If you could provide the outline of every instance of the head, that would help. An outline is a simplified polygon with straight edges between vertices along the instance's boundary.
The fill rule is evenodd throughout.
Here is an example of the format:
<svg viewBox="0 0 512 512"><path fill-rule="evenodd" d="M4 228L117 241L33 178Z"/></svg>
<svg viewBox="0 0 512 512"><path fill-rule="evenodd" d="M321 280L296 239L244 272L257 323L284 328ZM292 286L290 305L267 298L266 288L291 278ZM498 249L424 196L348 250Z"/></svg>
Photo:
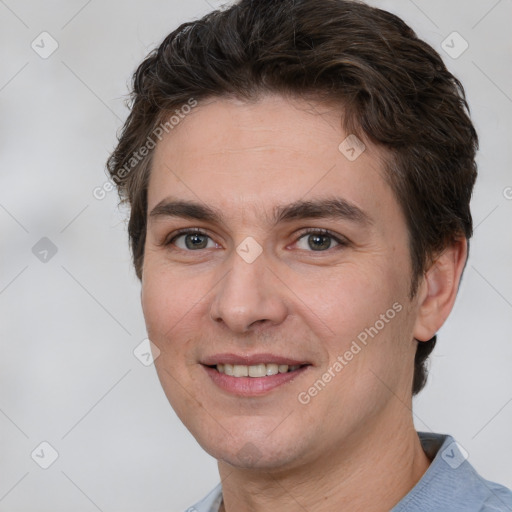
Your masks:
<svg viewBox="0 0 512 512"><path fill-rule="evenodd" d="M469 118L463 87L444 65L438 54L395 15L351 0L255 1L243 0L231 8L179 26L141 64L134 75L131 111L107 167L123 198L130 206L129 234L136 273L142 282L142 300L149 336L162 352L156 363L160 379L175 410L203 446L216 457L229 459L227 446L256 446L262 461L267 460L262 445L275 435L274 453L293 461L294 449L285 442L301 436L300 449L307 450L320 433L349 438L369 417L390 416L393 392L409 398L420 391L426 383L426 361L436 342L436 332L451 310L466 259L472 224L469 204L476 175L477 136ZM218 389L210 390L212 357L219 352L285 354L288 350L307 364L295 380L263 396L234 399ZM281 417L289 398L281 389L304 392L286 421ZM278 422L287 423L285 438L274 431ZM180 234L176 230L199 228L202 234ZM255 256L251 262L242 257L245 250ZM304 227L317 229L313 234L298 231ZM334 420L318 424L328 414Z"/></svg>

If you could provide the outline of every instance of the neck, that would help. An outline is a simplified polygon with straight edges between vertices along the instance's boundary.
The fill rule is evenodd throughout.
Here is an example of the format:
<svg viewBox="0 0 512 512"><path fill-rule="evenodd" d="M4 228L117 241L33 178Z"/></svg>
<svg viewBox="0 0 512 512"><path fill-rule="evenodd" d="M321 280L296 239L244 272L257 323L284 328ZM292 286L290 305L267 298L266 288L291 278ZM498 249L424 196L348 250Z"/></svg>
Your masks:
<svg viewBox="0 0 512 512"><path fill-rule="evenodd" d="M270 509L286 512L295 512L299 509L327 512L334 510L364 510L368 512L388 511L402 499L422 477L430 463L422 448L410 416L397 425L396 416L392 422L382 419L373 426L360 429L335 447L330 446L328 452L307 463L278 470L235 468L219 460L219 471L223 485L223 503L225 508L221 508L221 512L266 512Z"/></svg>

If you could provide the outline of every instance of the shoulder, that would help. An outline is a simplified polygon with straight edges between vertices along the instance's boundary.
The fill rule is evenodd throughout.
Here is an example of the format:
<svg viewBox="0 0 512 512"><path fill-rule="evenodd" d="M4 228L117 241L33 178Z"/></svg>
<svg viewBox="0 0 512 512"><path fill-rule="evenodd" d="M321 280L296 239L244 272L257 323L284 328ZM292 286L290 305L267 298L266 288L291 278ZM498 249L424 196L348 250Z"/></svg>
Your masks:
<svg viewBox="0 0 512 512"><path fill-rule="evenodd" d="M491 512L500 511L512 512L512 491L504 486L497 483L486 480L480 477L482 483L487 489L487 495L479 512Z"/></svg>
<svg viewBox="0 0 512 512"><path fill-rule="evenodd" d="M512 512L512 491L497 483L486 480L478 473L468 460L468 452L449 435L418 432L424 451L431 460L431 465L417 484L395 507L392 512L436 512L440 510L444 512Z"/></svg>

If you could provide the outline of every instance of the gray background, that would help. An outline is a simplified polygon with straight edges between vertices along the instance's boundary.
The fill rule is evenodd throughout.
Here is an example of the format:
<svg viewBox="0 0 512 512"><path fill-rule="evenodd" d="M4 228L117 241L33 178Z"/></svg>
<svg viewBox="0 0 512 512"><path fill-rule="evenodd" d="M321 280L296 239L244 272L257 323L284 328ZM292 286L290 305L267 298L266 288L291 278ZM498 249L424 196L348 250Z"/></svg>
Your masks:
<svg viewBox="0 0 512 512"><path fill-rule="evenodd" d="M130 263L125 227L126 211L118 210L116 192L111 192L101 201L94 198L91 191L105 182L104 164L127 111L124 103L130 75L149 50L181 22L201 16L220 2L200 0L102 1L70 0L66 1L0 0L0 344L0 511L180 511L193 503L219 481L215 461L201 450L175 416L160 387L153 366L144 366L132 352L146 336L139 300L140 289ZM453 434L467 451L470 460L485 477L512 487L511 453L512 399L512 310L511 235L512 204L511 141L512 81L510 24L512 0L433 1L391 0L373 3L398 14L442 54L449 67L464 82L482 145L478 158L480 173L472 205L476 229L469 261L454 311L441 331L427 388L415 401L415 422L419 429ZM41 468L30 456L43 440L51 444L60 456L47 470ZM469 48L457 58L450 57L440 45L455 30L469 43ZM31 46L32 41L48 50L52 41L38 36L47 30L60 46L45 60ZM43 445L34 457L40 464L52 454ZM53 257L49 246L34 246L45 236L58 248ZM461 40L451 38L452 53L461 49Z"/></svg>

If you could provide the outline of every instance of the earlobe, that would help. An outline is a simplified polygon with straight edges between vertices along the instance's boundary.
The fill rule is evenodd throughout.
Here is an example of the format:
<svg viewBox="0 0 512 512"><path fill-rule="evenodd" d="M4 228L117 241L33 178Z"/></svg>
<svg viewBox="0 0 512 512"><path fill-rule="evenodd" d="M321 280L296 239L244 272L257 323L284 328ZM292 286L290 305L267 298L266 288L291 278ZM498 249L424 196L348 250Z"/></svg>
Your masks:
<svg viewBox="0 0 512 512"><path fill-rule="evenodd" d="M463 238L455 241L442 252L434 261L424 276L418 295L420 297L418 305L418 313L414 329L414 338L419 341L427 341L433 337L444 323L451 311L455 301L460 281L467 257L467 240Z"/></svg>

